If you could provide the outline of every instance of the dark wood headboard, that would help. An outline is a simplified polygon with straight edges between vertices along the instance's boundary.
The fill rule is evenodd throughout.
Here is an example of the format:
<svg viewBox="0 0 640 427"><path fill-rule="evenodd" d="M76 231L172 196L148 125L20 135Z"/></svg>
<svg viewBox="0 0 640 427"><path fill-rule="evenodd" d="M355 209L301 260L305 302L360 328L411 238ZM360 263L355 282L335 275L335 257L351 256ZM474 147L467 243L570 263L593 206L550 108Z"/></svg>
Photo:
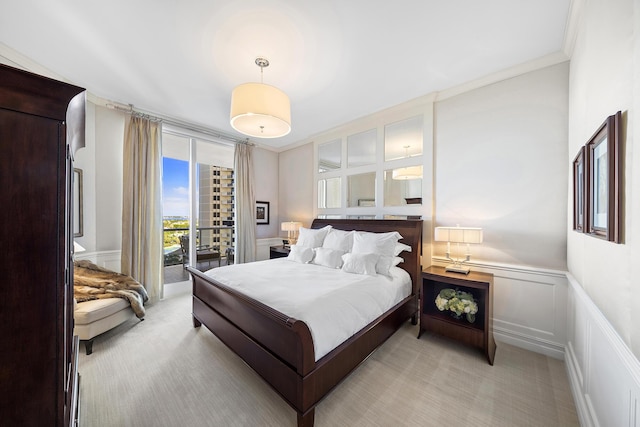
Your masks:
<svg viewBox="0 0 640 427"><path fill-rule="evenodd" d="M352 230L374 232L380 233L396 231L404 237L399 241L410 246L413 250L410 252L402 252L400 255L405 261L397 266L408 272L411 278L414 294L418 294L419 285L421 282L421 262L422 236L423 220L395 220L373 219L314 219L311 228L318 229L330 225L334 228L347 231Z"/></svg>

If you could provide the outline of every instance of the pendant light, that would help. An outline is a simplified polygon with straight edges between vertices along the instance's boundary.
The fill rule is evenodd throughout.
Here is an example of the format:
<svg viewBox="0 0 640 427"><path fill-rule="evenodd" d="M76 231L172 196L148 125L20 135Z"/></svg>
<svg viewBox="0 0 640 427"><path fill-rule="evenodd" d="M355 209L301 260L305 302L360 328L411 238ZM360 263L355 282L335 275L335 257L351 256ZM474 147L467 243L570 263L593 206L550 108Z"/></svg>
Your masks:
<svg viewBox="0 0 640 427"><path fill-rule="evenodd" d="M261 83L245 83L234 88L231 100L230 123L233 128L243 134L258 138L275 138L287 135L291 130L291 118L289 97L284 92L277 88L263 83L262 80L264 68L269 66L269 61L265 58L259 57L254 61L261 69Z"/></svg>

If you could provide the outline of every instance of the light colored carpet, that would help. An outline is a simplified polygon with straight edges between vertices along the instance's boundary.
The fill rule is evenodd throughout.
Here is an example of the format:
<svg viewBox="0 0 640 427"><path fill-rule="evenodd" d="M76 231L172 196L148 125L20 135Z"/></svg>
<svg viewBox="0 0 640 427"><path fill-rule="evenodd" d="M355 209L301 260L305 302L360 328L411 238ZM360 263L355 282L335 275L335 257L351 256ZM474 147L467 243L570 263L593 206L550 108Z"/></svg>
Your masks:
<svg viewBox="0 0 640 427"><path fill-rule="evenodd" d="M146 321L134 319L96 338L92 355L86 356L82 345L79 368L81 377L80 414L82 427L241 426L296 426L296 413L272 389L207 329L192 327L190 293L172 295L147 309ZM315 426L418 426L467 425L476 427L525 426L575 426L579 425L563 362L499 342L494 366L490 366L479 351L427 333L416 339L417 327L407 323L316 407Z"/></svg>

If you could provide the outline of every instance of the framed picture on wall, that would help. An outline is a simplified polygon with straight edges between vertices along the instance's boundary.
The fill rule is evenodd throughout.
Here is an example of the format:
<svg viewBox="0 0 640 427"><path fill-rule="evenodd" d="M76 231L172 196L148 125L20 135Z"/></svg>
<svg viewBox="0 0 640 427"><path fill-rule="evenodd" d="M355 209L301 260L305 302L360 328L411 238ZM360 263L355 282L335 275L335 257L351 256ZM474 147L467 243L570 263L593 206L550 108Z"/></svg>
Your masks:
<svg viewBox="0 0 640 427"><path fill-rule="evenodd" d="M256 224L269 224L269 208L270 202L262 201L256 201Z"/></svg>
<svg viewBox="0 0 640 427"><path fill-rule="evenodd" d="M73 237L83 237L83 173L82 169L74 168L73 173Z"/></svg>
<svg viewBox="0 0 640 427"><path fill-rule="evenodd" d="M573 230L580 232L584 232L585 227L585 223L586 203L585 205L587 182L587 175L585 172L585 148L583 145L580 149L573 162Z"/></svg>
<svg viewBox="0 0 640 427"><path fill-rule="evenodd" d="M619 110L615 115L609 116L584 147L587 161L587 202L588 208L586 221L587 225L586 232L593 236L617 243L621 241L620 225L621 221L620 200L621 174L620 160L621 138L621 113Z"/></svg>

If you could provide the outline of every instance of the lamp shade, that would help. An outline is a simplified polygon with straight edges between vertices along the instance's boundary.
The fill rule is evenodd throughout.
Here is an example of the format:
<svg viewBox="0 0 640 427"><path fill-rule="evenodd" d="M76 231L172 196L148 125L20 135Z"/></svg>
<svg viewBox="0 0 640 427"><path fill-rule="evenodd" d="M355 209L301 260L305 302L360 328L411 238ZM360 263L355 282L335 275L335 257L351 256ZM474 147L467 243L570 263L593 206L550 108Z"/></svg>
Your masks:
<svg viewBox="0 0 640 427"><path fill-rule="evenodd" d="M482 243L483 239L483 233L482 228L466 227L436 227L435 232L434 241L440 241L458 243L471 243L475 244Z"/></svg>
<svg viewBox="0 0 640 427"><path fill-rule="evenodd" d="M282 222L281 225L281 230L290 232L291 231L298 231L302 224L301 222L296 222L291 221L287 222Z"/></svg>
<svg viewBox="0 0 640 427"><path fill-rule="evenodd" d="M261 83L246 83L238 86L232 91L230 118L231 126L239 132L249 136L260 138L274 138L287 135L291 130L291 124L290 101L288 96L278 88Z"/></svg>
<svg viewBox="0 0 640 427"><path fill-rule="evenodd" d="M408 166L410 167L397 168L392 171L392 179L397 180L401 180L422 179L422 166Z"/></svg>

